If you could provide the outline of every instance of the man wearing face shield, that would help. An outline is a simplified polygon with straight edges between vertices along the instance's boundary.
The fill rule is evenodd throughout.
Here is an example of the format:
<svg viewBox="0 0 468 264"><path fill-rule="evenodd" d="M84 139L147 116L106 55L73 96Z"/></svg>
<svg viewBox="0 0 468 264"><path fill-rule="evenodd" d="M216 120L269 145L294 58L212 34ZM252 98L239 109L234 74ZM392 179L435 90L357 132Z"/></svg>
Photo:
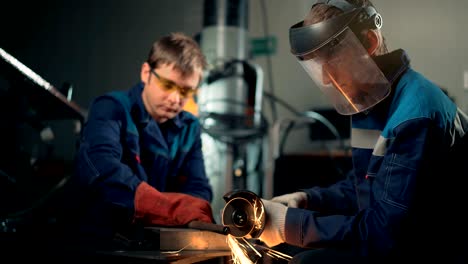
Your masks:
<svg viewBox="0 0 468 264"><path fill-rule="evenodd" d="M411 67L408 55L401 48L388 53L381 31L382 18L369 0L319 0L311 9L306 18L290 28L290 39L291 51L317 86L325 93L340 114L351 115L352 123L351 138L353 169L345 179L325 188L315 187L275 197L271 200L264 200L266 215L266 226L259 239L271 247L284 243L305 250L292 258L292 263L325 263L359 261L382 262L398 260L409 255L420 259L443 257L447 263L466 263L466 259L461 256L467 243L455 242L467 235L464 214L465 202L462 178L468 174L463 162L467 145L468 118L441 89Z"/></svg>

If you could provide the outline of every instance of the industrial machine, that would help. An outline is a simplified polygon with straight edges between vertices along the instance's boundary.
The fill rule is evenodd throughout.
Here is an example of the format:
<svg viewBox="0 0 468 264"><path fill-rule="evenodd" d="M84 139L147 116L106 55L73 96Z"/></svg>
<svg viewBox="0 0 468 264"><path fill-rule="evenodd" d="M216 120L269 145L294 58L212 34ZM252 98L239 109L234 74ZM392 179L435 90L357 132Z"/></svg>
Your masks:
<svg viewBox="0 0 468 264"><path fill-rule="evenodd" d="M53 237L58 234L64 189L73 171L73 157L81 128L86 118L87 112L72 100L73 85L65 84L59 89L44 79L16 58L6 50L0 47L0 113L1 117L0 132L0 245L4 257L20 261L23 256L33 256L37 259L48 254L52 244Z"/></svg>
<svg viewBox="0 0 468 264"><path fill-rule="evenodd" d="M263 85L263 71L259 66L249 61L248 16L248 0L204 0L203 29L200 35L200 46L208 61L209 68L206 72L206 80L197 96L198 111L203 130L202 138L204 143L205 162L207 173L214 190L214 197L212 205L218 222L219 214L223 207L222 198L225 193L234 189L249 189L258 193L262 193L262 150L264 143L264 136L267 131L267 125L262 113Z"/></svg>
<svg viewBox="0 0 468 264"><path fill-rule="evenodd" d="M0 231L5 233L28 230L34 225L53 222L55 211L52 204L59 200L57 196L66 182L72 170L72 160L79 133L86 116L86 110L82 108L71 99L72 86L67 84L60 88L55 87L18 60L4 49L0 48L0 99L2 123L0 127L0 138L1 142L0 163ZM69 150L68 155L62 152Z"/></svg>

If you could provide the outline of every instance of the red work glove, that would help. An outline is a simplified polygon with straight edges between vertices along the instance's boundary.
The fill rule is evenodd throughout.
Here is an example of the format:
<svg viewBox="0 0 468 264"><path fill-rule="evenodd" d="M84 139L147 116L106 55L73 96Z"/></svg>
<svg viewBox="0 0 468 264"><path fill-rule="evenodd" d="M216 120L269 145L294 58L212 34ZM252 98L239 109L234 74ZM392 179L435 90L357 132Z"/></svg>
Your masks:
<svg viewBox="0 0 468 264"><path fill-rule="evenodd" d="M134 201L135 205L135 219L139 220L148 225L175 226L183 226L194 220L197 220L210 223L214 223L211 206L208 201L187 194L179 193L164 193L160 192L145 182L142 182L137 188Z"/></svg>

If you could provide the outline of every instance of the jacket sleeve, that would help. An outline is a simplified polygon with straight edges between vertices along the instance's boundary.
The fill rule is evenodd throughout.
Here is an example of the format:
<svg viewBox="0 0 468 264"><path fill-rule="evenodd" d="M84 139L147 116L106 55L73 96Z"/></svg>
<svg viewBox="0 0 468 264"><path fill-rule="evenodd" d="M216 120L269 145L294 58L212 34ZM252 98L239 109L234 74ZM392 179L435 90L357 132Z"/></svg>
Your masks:
<svg viewBox="0 0 468 264"><path fill-rule="evenodd" d="M84 128L80 143L80 147L76 159L76 178L79 188L83 190L94 207L98 207L102 210L126 215L126 219L130 220L133 216L135 191L141 180L134 174L129 166L121 162L123 151L121 143L121 128L124 121L125 112L120 104L110 97L101 97L94 101L91 107L86 124Z"/></svg>
<svg viewBox="0 0 468 264"><path fill-rule="evenodd" d="M326 188L315 187L303 190L308 194L308 207L307 209L319 212L324 215L335 214L354 214L358 209L356 198L356 191L354 187L354 180L353 169L348 173L346 178Z"/></svg>
<svg viewBox="0 0 468 264"><path fill-rule="evenodd" d="M420 180L430 178L430 174L437 171L436 167L447 153L446 142L443 131L429 120L423 118L405 122L396 127L393 137L388 142L381 166L376 171L375 176L372 180L370 191L371 202L369 206L354 214L344 214L324 215L319 212L295 208L289 208L286 215L285 236L286 242L303 247L313 247L331 244L337 245L346 244L357 248L365 255L376 253L388 253L394 245L396 235L404 233L404 223L408 218L408 210L416 204L415 193L417 180L419 185L425 183ZM333 206L338 199L334 190L336 185L330 188L317 190L318 196L323 206ZM323 203L325 194L329 195L331 192L334 203ZM324 199L330 202L331 198Z"/></svg>
<svg viewBox="0 0 468 264"><path fill-rule="evenodd" d="M185 178L185 183L182 188L181 192L195 196L206 200L211 202L213 195L211 186L207 177L205 168L204 163L204 157L202 151L201 128L198 122L194 121L197 123L193 124L195 127L193 135L194 139L194 142L187 154L185 161L181 168L180 173Z"/></svg>

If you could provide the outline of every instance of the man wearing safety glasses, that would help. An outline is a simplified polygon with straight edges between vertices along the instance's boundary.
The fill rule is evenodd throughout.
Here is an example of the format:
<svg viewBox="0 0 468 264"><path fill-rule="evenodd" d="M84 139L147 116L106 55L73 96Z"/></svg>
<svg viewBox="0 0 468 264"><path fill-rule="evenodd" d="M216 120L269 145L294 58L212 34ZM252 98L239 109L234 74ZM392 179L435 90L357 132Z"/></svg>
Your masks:
<svg viewBox="0 0 468 264"><path fill-rule="evenodd" d="M289 31L291 51L314 82L325 94L340 114L352 116L351 138L353 169L345 179L327 187L316 187L278 196L264 201L266 213L266 225L260 239L270 246L286 243L306 250L296 255L290 263L362 263L366 261L380 263L403 260L410 256L426 259L444 257L445 263L467 263L462 255L466 250L466 242L458 243L459 239L466 241L466 197L462 178L468 176L466 162L468 118L441 89L412 68L407 54L400 49L388 53L381 31L382 17L368 0L318 0L304 20L292 26ZM314 177L313 168L306 177Z"/></svg>
<svg viewBox="0 0 468 264"><path fill-rule="evenodd" d="M205 172L199 122L195 116L183 110L184 105L197 90L202 78L202 73L206 66L205 58L196 42L191 38L181 33L173 33L160 39L153 44L146 61L141 67L140 80L135 86L126 91L115 91L98 97L93 101L82 136L76 162L76 172L70 183L70 196L74 200L71 217L75 220L76 238L81 239L82 245L117 249L129 241L138 240L134 235L144 226L163 226L182 227L195 220L213 223L213 218L210 203L212 196L212 190Z"/></svg>

